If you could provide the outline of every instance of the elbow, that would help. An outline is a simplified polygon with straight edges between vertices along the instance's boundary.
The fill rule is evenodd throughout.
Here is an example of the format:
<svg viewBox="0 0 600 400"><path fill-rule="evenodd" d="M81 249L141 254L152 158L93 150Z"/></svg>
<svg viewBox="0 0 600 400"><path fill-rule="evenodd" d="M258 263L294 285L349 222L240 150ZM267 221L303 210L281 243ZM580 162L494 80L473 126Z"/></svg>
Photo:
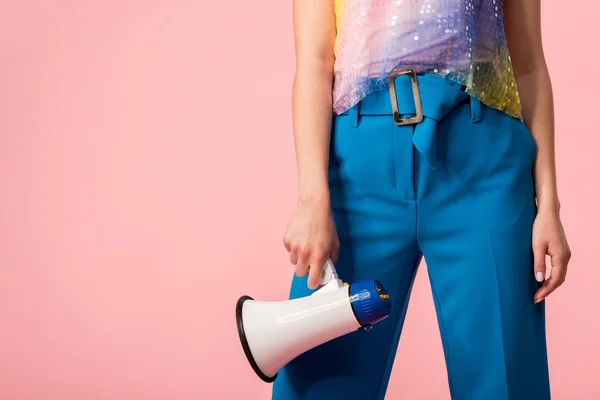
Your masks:
<svg viewBox="0 0 600 400"><path fill-rule="evenodd" d="M524 77L529 77L535 75L548 75L548 69L546 61L544 56L542 52L542 54L533 55L529 55L525 57L512 57L512 61L513 73L517 81Z"/></svg>
<svg viewBox="0 0 600 400"><path fill-rule="evenodd" d="M309 76L315 78L332 78L333 74L335 59L332 55L327 54L323 55L316 55L297 60L296 67L296 76Z"/></svg>
<svg viewBox="0 0 600 400"><path fill-rule="evenodd" d="M525 68L521 68L513 67L515 80L519 81L525 78L528 78L534 76L549 75L548 69L546 64L535 65L529 66Z"/></svg>

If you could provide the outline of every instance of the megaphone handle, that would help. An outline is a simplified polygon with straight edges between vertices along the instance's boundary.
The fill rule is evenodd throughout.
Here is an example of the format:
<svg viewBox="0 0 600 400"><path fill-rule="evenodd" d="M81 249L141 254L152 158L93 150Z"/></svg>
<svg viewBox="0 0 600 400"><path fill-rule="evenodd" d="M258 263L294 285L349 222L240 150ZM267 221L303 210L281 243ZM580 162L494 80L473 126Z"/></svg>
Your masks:
<svg viewBox="0 0 600 400"><path fill-rule="evenodd" d="M328 259L325 263L324 267L322 270L321 278L321 282L320 285L323 286L330 282L333 279L337 279L337 272L333 263L331 259Z"/></svg>
<svg viewBox="0 0 600 400"><path fill-rule="evenodd" d="M315 291L312 295L317 295L321 293L325 293L339 289L344 286L343 282L338 278L337 272L333 263L329 258L324 265L322 269L321 276L321 280L319 289Z"/></svg>

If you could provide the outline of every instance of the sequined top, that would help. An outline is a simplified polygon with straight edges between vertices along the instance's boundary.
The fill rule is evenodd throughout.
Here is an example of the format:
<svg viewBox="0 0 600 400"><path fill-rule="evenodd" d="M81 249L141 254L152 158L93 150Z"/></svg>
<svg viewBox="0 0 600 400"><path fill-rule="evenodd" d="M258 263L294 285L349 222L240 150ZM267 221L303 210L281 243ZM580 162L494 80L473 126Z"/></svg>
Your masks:
<svg viewBox="0 0 600 400"><path fill-rule="evenodd" d="M335 59L334 70L333 109L336 115L346 111L371 92L386 88L391 71L395 69L413 69L419 73L435 73L465 86L467 92L485 104L515 117L520 117L520 104L506 41L502 9L502 0L335 0L335 7L337 35L334 47Z"/></svg>

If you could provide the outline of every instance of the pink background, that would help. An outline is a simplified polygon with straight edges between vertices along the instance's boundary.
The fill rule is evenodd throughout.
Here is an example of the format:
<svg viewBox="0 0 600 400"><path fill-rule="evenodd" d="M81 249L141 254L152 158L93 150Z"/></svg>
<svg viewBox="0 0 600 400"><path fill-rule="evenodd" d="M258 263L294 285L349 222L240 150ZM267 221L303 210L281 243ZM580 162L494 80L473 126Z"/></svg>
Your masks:
<svg viewBox="0 0 600 400"><path fill-rule="evenodd" d="M292 270L281 241L286 223L296 204L295 168L290 115L290 95L294 66L290 1L217 2L176 0L30 1L3 1L0 16L0 390L1 399L267 399L271 388L257 379L246 362L235 331L234 308L238 296L246 293L264 301L285 299ZM545 46L556 95L559 178L564 220L574 255L566 285L548 300L548 335L554 399L599 399L600 311L596 292L600 282L597 258L600 186L597 66L590 52L600 9L596 1L566 2L544 2ZM419 273L387 398L449 399L442 350L424 267Z"/></svg>

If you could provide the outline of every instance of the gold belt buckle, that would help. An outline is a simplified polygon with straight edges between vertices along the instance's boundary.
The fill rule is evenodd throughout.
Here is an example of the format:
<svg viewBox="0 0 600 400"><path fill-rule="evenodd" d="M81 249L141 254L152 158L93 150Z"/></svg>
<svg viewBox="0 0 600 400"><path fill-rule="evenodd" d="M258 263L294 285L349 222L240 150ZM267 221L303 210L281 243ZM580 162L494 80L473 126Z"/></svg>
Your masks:
<svg viewBox="0 0 600 400"><path fill-rule="evenodd" d="M394 121L398 126L420 123L423 119L422 107L416 71L412 70L401 70L399 71L393 71L390 76L388 82L391 104L393 112ZM403 76L405 75L410 76L413 92L413 97L416 111L416 115L413 117L401 119L398 107L395 84L394 83L394 79L399 76Z"/></svg>

